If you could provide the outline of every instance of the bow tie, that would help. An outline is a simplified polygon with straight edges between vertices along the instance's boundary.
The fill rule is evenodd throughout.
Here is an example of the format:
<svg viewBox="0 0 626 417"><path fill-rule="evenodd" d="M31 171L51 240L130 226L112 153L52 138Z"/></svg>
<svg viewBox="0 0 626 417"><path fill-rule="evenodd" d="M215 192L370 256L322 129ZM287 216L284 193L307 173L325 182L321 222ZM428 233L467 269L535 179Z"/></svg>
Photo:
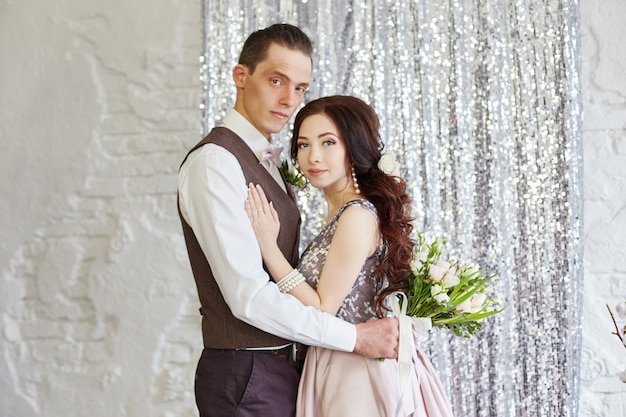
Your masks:
<svg viewBox="0 0 626 417"><path fill-rule="evenodd" d="M284 147L276 147L272 144L263 150L261 161L262 162L269 160L274 163L279 168L281 164L280 155Z"/></svg>

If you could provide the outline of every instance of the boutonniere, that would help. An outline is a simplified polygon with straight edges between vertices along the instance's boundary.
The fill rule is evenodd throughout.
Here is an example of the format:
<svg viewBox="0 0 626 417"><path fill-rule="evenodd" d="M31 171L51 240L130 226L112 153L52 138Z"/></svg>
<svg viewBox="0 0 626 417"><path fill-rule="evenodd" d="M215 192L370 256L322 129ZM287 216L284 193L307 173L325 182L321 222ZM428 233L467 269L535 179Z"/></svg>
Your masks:
<svg viewBox="0 0 626 417"><path fill-rule="evenodd" d="M299 170L289 164L288 160L284 160L280 166L280 170L286 182L299 189L302 190L306 184L305 178Z"/></svg>

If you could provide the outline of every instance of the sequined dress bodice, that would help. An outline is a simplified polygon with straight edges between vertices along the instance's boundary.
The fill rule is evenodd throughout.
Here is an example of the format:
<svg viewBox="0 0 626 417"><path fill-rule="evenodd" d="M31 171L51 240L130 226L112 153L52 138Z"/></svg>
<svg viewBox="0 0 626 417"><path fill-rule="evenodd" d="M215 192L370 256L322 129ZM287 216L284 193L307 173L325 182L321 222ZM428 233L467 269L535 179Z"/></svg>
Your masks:
<svg viewBox="0 0 626 417"><path fill-rule="evenodd" d="M379 245L374 254L367 258L356 280L337 313L337 317L355 324L368 321L376 317L374 308L376 296L380 290L380 280L373 276L374 270L383 255L383 248ZM313 288L317 287L322 269L324 265L339 218L346 208L352 205L357 205L367 209L378 219L376 210L373 204L366 200L354 200L341 207L333 218L321 231L315 239L310 242L303 253L297 269L303 274L307 281Z"/></svg>

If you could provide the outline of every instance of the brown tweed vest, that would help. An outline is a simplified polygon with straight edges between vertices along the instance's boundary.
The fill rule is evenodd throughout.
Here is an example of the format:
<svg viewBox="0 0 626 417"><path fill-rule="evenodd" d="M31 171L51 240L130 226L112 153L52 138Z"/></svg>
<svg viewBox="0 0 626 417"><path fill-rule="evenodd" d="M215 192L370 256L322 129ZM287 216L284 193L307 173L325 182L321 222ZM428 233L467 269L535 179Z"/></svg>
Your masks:
<svg viewBox="0 0 626 417"><path fill-rule="evenodd" d="M179 205L178 209L192 270L196 284L201 305L203 342L206 348L232 349L276 346L289 342L283 339L260 330L234 317L224 299L215 280L209 264L200 246L192 229L182 216ZM183 163L191 152L208 143L213 143L223 147L234 155L240 163L247 183L260 184L280 216L281 227L278 239L278 246L293 266L297 264L300 232L300 214L289 184L285 184L290 193L288 197L260 162L244 141L229 129L217 126L203 139L190 150Z"/></svg>

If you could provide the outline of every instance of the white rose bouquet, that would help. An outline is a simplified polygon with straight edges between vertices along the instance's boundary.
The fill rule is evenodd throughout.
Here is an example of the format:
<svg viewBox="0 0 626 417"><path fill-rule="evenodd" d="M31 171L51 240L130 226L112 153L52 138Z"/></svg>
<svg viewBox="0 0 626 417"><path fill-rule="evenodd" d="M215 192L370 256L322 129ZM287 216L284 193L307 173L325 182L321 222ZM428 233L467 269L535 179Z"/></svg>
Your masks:
<svg viewBox="0 0 626 417"><path fill-rule="evenodd" d="M432 326L449 329L458 336L469 337L476 334L483 324L483 320L502 311L497 300L490 296L489 281L498 274L483 276L479 268L474 264L462 265L459 261L451 262L441 259L445 242L438 238L429 243L423 235L418 233L414 256L411 265L412 272L409 276L409 287L407 291L394 293L390 301L392 313L399 321L398 369L402 399L400 403L405 415L410 415L414 410L412 404L410 370L416 354L416 340L426 336Z"/></svg>
<svg viewBox="0 0 626 417"><path fill-rule="evenodd" d="M489 281L498 274L493 274L484 276L476 265L472 264L464 265L459 261L450 262L442 259L443 249L446 242L437 237L431 242L427 242L424 235L418 234L413 261L411 266L412 272L409 277L409 287L406 293L406 315L415 318L430 319L432 326L449 329L458 336L469 337L476 334L483 324L483 319L501 312L500 303L490 295Z"/></svg>

